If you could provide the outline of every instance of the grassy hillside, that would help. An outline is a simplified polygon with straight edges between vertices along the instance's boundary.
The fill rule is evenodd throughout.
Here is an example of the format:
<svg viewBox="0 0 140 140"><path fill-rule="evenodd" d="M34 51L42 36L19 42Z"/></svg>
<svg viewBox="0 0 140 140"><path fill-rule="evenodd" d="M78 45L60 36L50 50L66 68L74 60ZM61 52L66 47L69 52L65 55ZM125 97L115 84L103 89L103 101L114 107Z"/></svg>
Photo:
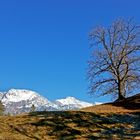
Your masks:
<svg viewBox="0 0 140 140"><path fill-rule="evenodd" d="M121 102L113 104L101 105L84 109L81 111L76 111L54 112L37 112L29 114L25 114L16 116L6 116L0 117L0 140L70 140L74 139L81 140L106 140L131 139L140 140L140 121L139 96L132 98L127 99L127 103L126 102ZM128 103L132 103L133 107L129 104ZM134 106L135 102L137 106ZM111 110L112 107L116 107ZM99 109L101 111L96 111Z"/></svg>
<svg viewBox="0 0 140 140"><path fill-rule="evenodd" d="M123 114L121 113L135 112L139 112L140 110L140 94L136 94L138 95L135 95L131 97L125 99L125 100L118 102L108 103L101 105L94 106L85 108L82 109L82 111L98 113L119 113Z"/></svg>

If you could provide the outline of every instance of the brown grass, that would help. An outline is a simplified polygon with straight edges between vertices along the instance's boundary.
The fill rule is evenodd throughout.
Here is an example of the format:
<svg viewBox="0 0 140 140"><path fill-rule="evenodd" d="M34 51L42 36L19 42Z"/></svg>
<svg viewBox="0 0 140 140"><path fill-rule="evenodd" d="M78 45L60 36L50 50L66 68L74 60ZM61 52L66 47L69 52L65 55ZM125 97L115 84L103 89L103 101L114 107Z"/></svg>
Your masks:
<svg viewBox="0 0 140 140"><path fill-rule="evenodd" d="M84 108L80 111L92 112L97 113L123 113L121 114L125 113L140 112L140 94L137 94L137 95L130 97L122 101L118 102L110 103L105 103L107 104L93 106L91 107Z"/></svg>
<svg viewBox="0 0 140 140"><path fill-rule="evenodd" d="M14 116L6 116L0 117L0 140L74 140L108 140L131 139L129 140L136 139L140 140L140 113L139 108L135 106L131 107L130 104L128 106L125 101L117 103L101 105L84 109L81 111L74 111L52 112L37 112L33 113ZM138 96L134 98L126 101L134 105L135 102L138 106Z"/></svg>

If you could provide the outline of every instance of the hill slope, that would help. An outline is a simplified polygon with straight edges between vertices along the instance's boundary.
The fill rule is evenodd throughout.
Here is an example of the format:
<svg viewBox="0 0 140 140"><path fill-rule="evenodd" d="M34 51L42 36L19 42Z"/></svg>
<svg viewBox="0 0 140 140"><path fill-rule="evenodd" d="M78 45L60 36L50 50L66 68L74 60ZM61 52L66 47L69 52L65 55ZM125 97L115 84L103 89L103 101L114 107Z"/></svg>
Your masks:
<svg viewBox="0 0 140 140"><path fill-rule="evenodd" d="M83 111L89 112L104 113L120 113L135 112L140 112L140 94L136 94L138 95L135 95L131 97L129 97L122 101L110 103L108 103L100 105L93 106L81 109Z"/></svg>
<svg viewBox="0 0 140 140"><path fill-rule="evenodd" d="M10 117L0 117L0 139L3 140L73 140L71 139L78 140L101 140L101 139L105 140L112 139L116 140L123 139L140 139L140 120L139 122L140 115L139 113L123 114L97 114L90 112L82 112L78 111L74 112L70 111L64 112L60 111L60 112L56 111L58 112L38 112L26 115L22 115Z"/></svg>
<svg viewBox="0 0 140 140"><path fill-rule="evenodd" d="M114 103L105 104L83 109L83 111L69 111L37 112L33 112L33 113L14 116L6 116L0 117L0 140L73 140L71 139L78 140L106 140L110 139L119 140L123 139L132 140L140 140L140 117L139 98L139 94L125 100L125 101ZM115 107L111 110L109 107ZM102 112L101 109L105 109Z"/></svg>

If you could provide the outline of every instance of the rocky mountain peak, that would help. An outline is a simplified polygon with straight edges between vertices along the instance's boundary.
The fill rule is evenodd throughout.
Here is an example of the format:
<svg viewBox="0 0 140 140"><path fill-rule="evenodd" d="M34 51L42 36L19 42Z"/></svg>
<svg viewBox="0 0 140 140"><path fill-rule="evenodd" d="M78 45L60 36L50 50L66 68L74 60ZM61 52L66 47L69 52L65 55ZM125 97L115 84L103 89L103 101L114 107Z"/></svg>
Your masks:
<svg viewBox="0 0 140 140"><path fill-rule="evenodd" d="M23 89L10 89L9 91L5 92L0 92L0 96L1 100L5 106L6 110L6 113L10 113L15 114L25 112L29 112L31 108L32 105L34 105L36 109L36 111L42 111L46 110L51 111L68 110L75 110L80 109L84 107L92 106L93 104L81 101L75 98L70 96L64 99L59 99L53 102L49 101L48 99L42 96L38 93L34 91Z"/></svg>

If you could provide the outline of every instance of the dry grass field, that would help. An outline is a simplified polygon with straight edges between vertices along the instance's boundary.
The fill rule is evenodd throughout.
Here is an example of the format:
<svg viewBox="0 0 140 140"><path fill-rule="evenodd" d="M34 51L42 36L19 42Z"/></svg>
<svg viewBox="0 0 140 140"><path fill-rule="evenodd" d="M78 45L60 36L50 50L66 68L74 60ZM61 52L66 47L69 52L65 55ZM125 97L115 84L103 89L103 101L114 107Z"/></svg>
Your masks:
<svg viewBox="0 0 140 140"><path fill-rule="evenodd" d="M74 111L52 112L36 112L28 114L24 114L15 116L4 116L0 117L0 140L74 140L113 140L140 140L140 94L129 98L125 101L120 102L111 104L100 105L88 108L83 109L80 111Z"/></svg>
<svg viewBox="0 0 140 140"><path fill-rule="evenodd" d="M81 110L83 111L89 112L100 113L119 113L121 114L126 113L139 112L140 110L140 94L138 94L134 96L128 98L123 101L112 103L107 103L102 105L98 105L90 107L88 107Z"/></svg>

